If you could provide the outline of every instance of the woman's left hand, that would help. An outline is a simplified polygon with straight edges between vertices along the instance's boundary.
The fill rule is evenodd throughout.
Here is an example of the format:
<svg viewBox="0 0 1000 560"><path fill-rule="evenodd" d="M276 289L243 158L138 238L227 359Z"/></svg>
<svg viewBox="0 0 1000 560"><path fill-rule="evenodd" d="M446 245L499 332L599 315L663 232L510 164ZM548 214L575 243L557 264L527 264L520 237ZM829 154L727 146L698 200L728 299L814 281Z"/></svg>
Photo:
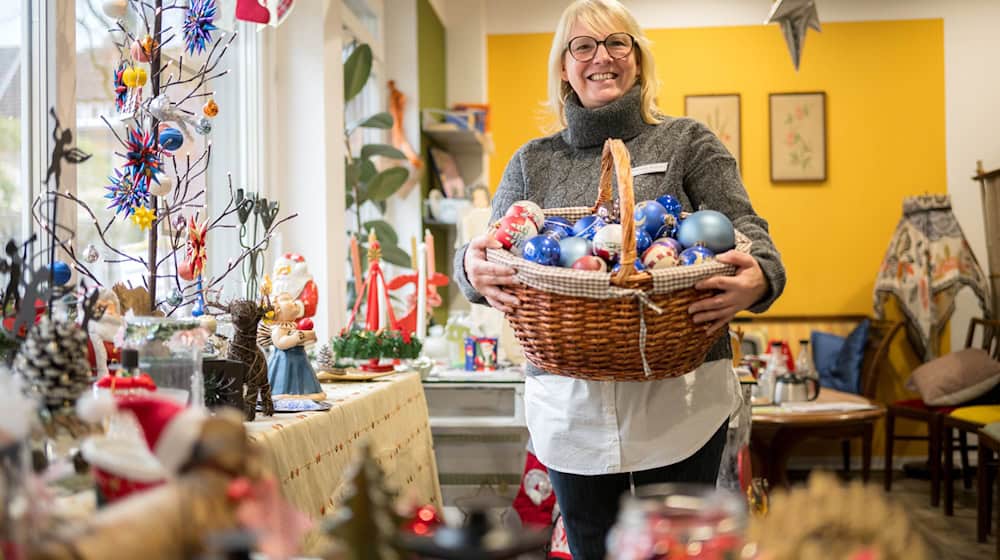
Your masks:
<svg viewBox="0 0 1000 560"><path fill-rule="evenodd" d="M700 281L694 287L699 290L716 290L722 292L696 302L688 308L695 323L713 322L707 332L712 333L728 323L738 312L748 308L761 299L767 291L767 281L756 259L748 254L732 250L716 255L716 260L722 263L735 265L739 268L734 276L717 276Z"/></svg>

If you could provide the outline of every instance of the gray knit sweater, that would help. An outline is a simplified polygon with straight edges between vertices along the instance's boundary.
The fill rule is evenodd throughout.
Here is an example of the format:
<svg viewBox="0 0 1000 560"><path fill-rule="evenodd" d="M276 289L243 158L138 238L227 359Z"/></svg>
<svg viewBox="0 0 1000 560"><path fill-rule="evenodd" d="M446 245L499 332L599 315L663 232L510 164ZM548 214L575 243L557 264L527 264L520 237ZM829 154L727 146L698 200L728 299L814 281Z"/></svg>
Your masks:
<svg viewBox="0 0 1000 560"><path fill-rule="evenodd" d="M657 126L644 123L640 111L640 91L638 85L620 99L608 105L593 110L582 107L574 94L569 97L565 109L567 128L556 134L530 141L518 150L508 164L493 200L491 222L498 220L515 200L532 200L544 208L593 205L596 199L602 148L606 138L621 138L630 152L632 167L667 162L666 171L638 175L634 177L635 201L651 200L664 194L671 194L681 202L686 213L705 208L719 211L728 216L739 230L753 241L751 253L757 260L768 282L768 291L750 310L757 313L765 311L782 293L785 283L785 271L778 252L769 235L767 222L755 213L741 180L736 161L712 132L699 122L686 118L667 118ZM455 279L465 296L473 303L485 304L485 298L471 286L464 270L465 246L456 251L454 263ZM732 358L732 352L728 337L722 333L709 352L705 361ZM529 364L527 374L536 375L546 373Z"/></svg>

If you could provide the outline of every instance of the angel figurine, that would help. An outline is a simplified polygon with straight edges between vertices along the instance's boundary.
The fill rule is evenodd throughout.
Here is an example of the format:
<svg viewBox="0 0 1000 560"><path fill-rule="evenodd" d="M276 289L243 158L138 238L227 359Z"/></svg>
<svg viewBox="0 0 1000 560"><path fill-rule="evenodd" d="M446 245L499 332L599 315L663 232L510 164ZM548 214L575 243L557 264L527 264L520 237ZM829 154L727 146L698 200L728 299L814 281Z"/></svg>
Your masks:
<svg viewBox="0 0 1000 560"><path fill-rule="evenodd" d="M317 340L314 330L304 330L297 327L296 320L303 315L303 304L286 293L280 293L274 305L274 320L270 327L271 341L273 349L268 360L268 379L274 398L302 398L319 401L326 398L303 346Z"/></svg>

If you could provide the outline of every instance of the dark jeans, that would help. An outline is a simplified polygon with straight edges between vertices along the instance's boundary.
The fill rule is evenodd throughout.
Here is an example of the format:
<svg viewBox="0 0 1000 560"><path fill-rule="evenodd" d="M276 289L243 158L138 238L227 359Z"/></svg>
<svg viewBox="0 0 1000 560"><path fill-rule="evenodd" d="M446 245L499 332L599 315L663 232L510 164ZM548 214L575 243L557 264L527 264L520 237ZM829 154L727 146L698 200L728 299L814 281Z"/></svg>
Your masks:
<svg viewBox="0 0 1000 560"><path fill-rule="evenodd" d="M630 489L630 473L636 487L657 483L676 482L693 482L715 485L725 445L728 423L728 419L705 445L692 456L678 463L650 470L592 476L561 473L549 468L550 480L556 495L573 560L604 560L606 552L606 537L617 518L621 496Z"/></svg>

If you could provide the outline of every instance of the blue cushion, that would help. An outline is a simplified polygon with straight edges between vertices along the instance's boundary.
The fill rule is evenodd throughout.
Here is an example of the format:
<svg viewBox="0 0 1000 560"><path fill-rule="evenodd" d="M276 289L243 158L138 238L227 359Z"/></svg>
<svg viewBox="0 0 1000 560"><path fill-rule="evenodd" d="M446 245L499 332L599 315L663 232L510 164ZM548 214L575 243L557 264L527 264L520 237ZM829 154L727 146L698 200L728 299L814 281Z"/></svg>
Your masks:
<svg viewBox="0 0 1000 560"><path fill-rule="evenodd" d="M814 364L820 377L821 386L856 394L860 394L861 369L870 323L866 318L845 338L825 332L813 331L811 337Z"/></svg>

